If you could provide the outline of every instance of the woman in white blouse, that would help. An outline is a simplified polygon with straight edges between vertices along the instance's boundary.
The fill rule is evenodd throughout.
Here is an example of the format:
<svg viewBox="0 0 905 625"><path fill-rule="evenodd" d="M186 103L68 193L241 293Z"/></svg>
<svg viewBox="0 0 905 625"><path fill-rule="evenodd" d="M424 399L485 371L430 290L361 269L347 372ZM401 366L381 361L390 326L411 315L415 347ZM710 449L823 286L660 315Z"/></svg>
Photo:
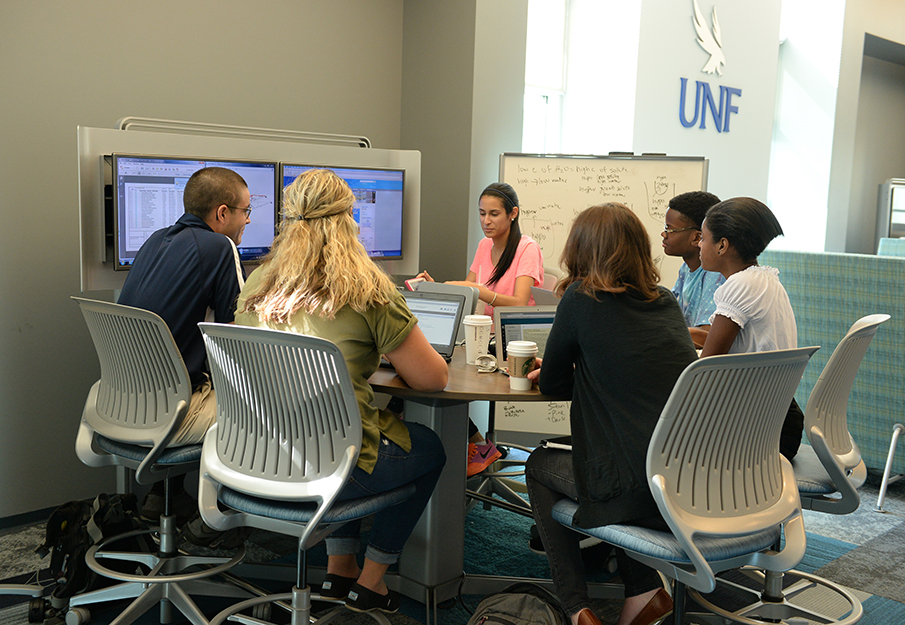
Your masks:
<svg viewBox="0 0 905 625"><path fill-rule="evenodd" d="M699 246L702 266L705 270L719 272L727 279L714 293L716 310L711 319L711 328L701 352L701 357L724 354L797 348L797 330L793 311L786 291L779 280L779 272L776 268L758 265L757 259L769 243L783 232L778 220L766 205L756 199L741 197L726 200L710 208L703 223ZM780 445L781 451L789 460L797 453L803 428L803 414L794 399L785 420Z"/></svg>

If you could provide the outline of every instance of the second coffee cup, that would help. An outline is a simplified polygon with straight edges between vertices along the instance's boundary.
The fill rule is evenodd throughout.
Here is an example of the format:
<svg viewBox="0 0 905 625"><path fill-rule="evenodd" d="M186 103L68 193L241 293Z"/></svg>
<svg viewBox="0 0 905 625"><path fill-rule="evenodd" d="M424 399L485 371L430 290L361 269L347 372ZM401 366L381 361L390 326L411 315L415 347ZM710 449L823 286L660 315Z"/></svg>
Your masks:
<svg viewBox="0 0 905 625"><path fill-rule="evenodd" d="M478 356L488 354L488 347L490 339L492 324L492 317L485 315L468 315L464 317L463 322L465 329L466 364L474 365Z"/></svg>

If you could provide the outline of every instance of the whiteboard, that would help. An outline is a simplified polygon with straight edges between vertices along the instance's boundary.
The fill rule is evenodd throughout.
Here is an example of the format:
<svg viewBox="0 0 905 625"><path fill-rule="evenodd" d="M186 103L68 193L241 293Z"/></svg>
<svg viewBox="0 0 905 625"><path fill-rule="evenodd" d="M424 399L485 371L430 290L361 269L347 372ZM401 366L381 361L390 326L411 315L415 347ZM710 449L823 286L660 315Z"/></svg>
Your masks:
<svg viewBox="0 0 905 625"><path fill-rule="evenodd" d="M590 206L607 202L618 202L626 205L640 217L651 239L652 254L661 273L661 284L670 288L675 284L682 258L664 256L661 244L664 219L669 200L680 193L706 189L708 162L704 157L672 157L655 155L623 156L539 155L504 153L500 159L500 180L512 185L519 197L521 231L536 240L542 249L545 266L557 266L574 217Z"/></svg>
<svg viewBox="0 0 905 625"><path fill-rule="evenodd" d="M536 240L542 249L545 266L557 266L573 219L587 207L608 202L618 202L626 205L640 217L651 239L652 255L660 272L662 285L671 288L675 283L682 258L665 256L661 243L665 214L670 199L680 193L706 189L709 162L704 157L670 157L658 155L624 156L537 155L505 153L500 157L500 180L511 184L519 197L521 231ZM497 402L495 430L538 433L538 441L545 436L570 434L569 402L534 403L524 402Z"/></svg>

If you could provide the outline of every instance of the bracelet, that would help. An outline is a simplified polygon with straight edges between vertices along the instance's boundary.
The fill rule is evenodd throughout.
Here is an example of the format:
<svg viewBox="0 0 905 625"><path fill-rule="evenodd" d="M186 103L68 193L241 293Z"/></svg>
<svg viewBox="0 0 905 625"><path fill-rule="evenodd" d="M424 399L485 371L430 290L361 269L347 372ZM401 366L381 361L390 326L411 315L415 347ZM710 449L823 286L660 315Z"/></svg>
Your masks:
<svg viewBox="0 0 905 625"><path fill-rule="evenodd" d="M493 306L497 296L497 294L495 291L492 299L489 303L488 305Z"/></svg>

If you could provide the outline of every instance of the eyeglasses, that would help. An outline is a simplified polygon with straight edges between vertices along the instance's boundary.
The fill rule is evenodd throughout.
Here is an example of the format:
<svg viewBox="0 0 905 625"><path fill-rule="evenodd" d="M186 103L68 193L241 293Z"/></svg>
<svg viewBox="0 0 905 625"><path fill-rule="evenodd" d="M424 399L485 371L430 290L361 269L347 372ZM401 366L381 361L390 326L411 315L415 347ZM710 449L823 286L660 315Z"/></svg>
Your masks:
<svg viewBox="0 0 905 625"><path fill-rule="evenodd" d="M234 207L226 205L228 209L235 210L239 210L244 211L246 218L249 218L253 210L253 208L249 206L249 207L244 208L240 207Z"/></svg>
<svg viewBox="0 0 905 625"><path fill-rule="evenodd" d="M674 234L672 233L677 233L690 230L699 230L699 228L692 226L676 229L672 229L665 225L662 232L667 235Z"/></svg>

